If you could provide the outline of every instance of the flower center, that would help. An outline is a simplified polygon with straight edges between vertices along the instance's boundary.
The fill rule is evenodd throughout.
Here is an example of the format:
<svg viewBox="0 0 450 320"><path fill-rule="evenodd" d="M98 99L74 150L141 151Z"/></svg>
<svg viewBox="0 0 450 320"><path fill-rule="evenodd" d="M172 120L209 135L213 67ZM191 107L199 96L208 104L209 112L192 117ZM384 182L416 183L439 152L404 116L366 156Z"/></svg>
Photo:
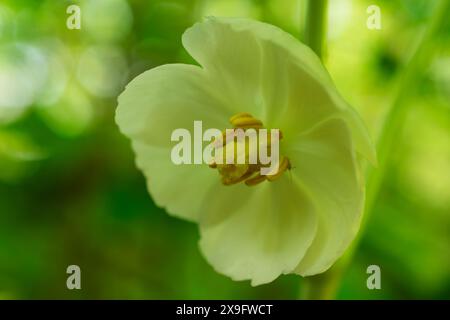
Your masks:
<svg viewBox="0 0 450 320"><path fill-rule="evenodd" d="M254 186L266 180L273 181L279 178L286 170L292 169L288 158L274 153L278 153L278 144L282 137L281 131L277 130L275 135L269 132L263 127L263 123L248 113L238 113L229 119L234 129L227 129L222 132L222 136L217 139L213 142L216 146L216 155L210 167L217 170L221 176L221 180L224 185L232 185L243 182L248 186ZM263 160L261 156L261 151L268 157L270 153L270 161Z"/></svg>

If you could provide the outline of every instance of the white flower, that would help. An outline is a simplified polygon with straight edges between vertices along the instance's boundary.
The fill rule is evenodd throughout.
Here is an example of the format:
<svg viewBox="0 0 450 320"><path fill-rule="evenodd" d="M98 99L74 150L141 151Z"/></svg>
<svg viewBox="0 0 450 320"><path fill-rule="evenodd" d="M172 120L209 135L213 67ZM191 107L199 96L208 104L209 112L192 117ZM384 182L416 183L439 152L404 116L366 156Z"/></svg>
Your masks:
<svg viewBox="0 0 450 320"><path fill-rule="evenodd" d="M359 160L363 156L374 162L375 152L361 119L337 92L329 76L316 55L292 36L273 26L259 22L242 19L209 18L187 30L183 36L183 45L201 66L178 64L164 65L145 72L132 81L120 96L116 120L122 132L131 139L138 166L146 176L149 191L156 203L175 216L197 222L201 233L200 248L205 257L216 270L236 280L251 280L253 285L271 282L281 274L294 273L307 276L324 272L340 257L354 237L359 227L364 198L364 187ZM280 154L289 160L290 170L286 165L274 181L263 181L253 186L247 186L244 182L224 185L218 171L205 165L174 165L170 160L172 131L177 128L192 128L193 120L201 120L205 128L231 128L229 117L244 111L262 122L265 128L277 128L284 134L280 144Z"/></svg>

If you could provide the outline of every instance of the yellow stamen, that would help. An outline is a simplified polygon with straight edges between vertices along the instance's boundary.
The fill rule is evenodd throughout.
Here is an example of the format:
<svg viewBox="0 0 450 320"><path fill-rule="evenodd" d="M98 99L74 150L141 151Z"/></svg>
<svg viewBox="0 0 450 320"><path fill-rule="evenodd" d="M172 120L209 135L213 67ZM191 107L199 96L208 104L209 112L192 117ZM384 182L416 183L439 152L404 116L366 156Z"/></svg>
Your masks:
<svg viewBox="0 0 450 320"><path fill-rule="evenodd" d="M266 180L266 176L262 175L256 175L256 176L249 179L245 180L245 184L248 186L254 186Z"/></svg>
<svg viewBox="0 0 450 320"><path fill-rule="evenodd" d="M213 162L209 164L209 167L215 169L217 168L217 164L214 162Z"/></svg>
<svg viewBox="0 0 450 320"><path fill-rule="evenodd" d="M267 175L267 180L269 181L273 181L280 177L285 171L291 168L289 160L287 157L283 157L277 171L275 173Z"/></svg>
<svg viewBox="0 0 450 320"><path fill-rule="evenodd" d="M279 178L286 170L291 169L290 163L287 157L283 156L280 160L280 163L276 171L267 175L261 175L260 171L263 166L261 163L253 164L220 164L213 162L209 164L210 168L217 169L221 176L221 180L224 185L232 185L243 182L248 186L255 186L267 180L269 181L273 181ZM258 130L263 128L263 122L255 118L250 114L245 112L241 112L231 117L229 122L233 125L234 130L239 129L247 130L248 129L253 129ZM234 138L236 131L225 130L215 143L224 148L229 143L237 143ZM270 150L271 146L271 135L269 134L267 138L267 143L266 147ZM282 134L279 130L279 139L282 140Z"/></svg>
<svg viewBox="0 0 450 320"><path fill-rule="evenodd" d="M262 122L259 120L252 117L241 117L232 121L231 123L234 127L239 128L262 128Z"/></svg>
<svg viewBox="0 0 450 320"><path fill-rule="evenodd" d="M241 113L238 113L233 116L229 119L229 122L232 123L237 119L243 117L251 117L253 116L249 113L243 112L239 112Z"/></svg>

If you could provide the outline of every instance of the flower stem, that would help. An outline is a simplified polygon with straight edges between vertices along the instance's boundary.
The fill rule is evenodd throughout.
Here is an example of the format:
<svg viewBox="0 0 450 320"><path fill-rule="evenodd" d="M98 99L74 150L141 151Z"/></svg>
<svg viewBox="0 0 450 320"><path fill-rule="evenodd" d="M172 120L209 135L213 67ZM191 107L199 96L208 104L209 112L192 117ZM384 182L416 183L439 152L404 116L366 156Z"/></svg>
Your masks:
<svg viewBox="0 0 450 320"><path fill-rule="evenodd" d="M322 59L323 54L324 36L326 32L327 12L327 8L328 0L307 0L307 11L305 27L304 32L304 42Z"/></svg>
<svg viewBox="0 0 450 320"><path fill-rule="evenodd" d="M304 34L304 41L318 56L322 61L323 55L324 40L326 32L326 23L328 0L307 0L307 13L305 21ZM334 291L334 287L338 287L335 281L339 279L332 277L331 278L329 272L316 276L303 279L300 295L301 299L328 299Z"/></svg>
<svg viewBox="0 0 450 320"><path fill-rule="evenodd" d="M303 297L310 299L331 299L335 298L342 279L358 247L368 221L373 211L374 204L379 193L388 165L389 155L393 152L396 140L395 137L400 130L404 119L409 109L408 108L407 100L410 96L411 88L423 70L430 58L432 53L430 46L431 41L446 21L446 13L450 11L450 0L440 0L436 6L434 12L426 29L423 33L414 49L410 59L402 73L393 102L388 114L385 119L383 128L378 139L377 147L379 163L377 169L369 168L367 171L367 187L365 209L360 230L356 238L343 257L328 271L324 274L308 278L306 278L306 284L303 291Z"/></svg>

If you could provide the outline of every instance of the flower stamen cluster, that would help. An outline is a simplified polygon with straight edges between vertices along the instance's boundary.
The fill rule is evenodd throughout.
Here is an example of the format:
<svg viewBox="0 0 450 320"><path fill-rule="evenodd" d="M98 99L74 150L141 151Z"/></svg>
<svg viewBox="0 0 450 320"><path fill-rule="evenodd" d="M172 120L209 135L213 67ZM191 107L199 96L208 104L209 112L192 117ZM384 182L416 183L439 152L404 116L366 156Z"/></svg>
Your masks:
<svg viewBox="0 0 450 320"><path fill-rule="evenodd" d="M228 129L223 132L221 137L214 142L220 149L218 153L223 161L213 161L210 165L211 168L218 169L221 176L221 180L224 185L232 185L243 182L248 186L254 186L266 181L273 181L279 178L286 170L291 169L290 161L286 156L276 157L277 161L276 166L269 171L268 174L261 174L261 168L269 168L268 164L264 163L257 158L258 150L251 148L251 138L253 137L258 140L256 145L260 148L266 148L268 153L272 153L272 138L271 134L263 135L264 140L260 138L260 130L264 128L262 121L253 117L250 113L242 112L231 117L229 121L233 125L233 129ZM244 150L242 155L246 161L241 162L237 161L239 154L239 149ZM227 154L231 153L232 161L227 161ZM281 131L278 130L278 140L282 139ZM249 130L253 130L254 135L248 135ZM256 163L250 159L258 159Z"/></svg>

